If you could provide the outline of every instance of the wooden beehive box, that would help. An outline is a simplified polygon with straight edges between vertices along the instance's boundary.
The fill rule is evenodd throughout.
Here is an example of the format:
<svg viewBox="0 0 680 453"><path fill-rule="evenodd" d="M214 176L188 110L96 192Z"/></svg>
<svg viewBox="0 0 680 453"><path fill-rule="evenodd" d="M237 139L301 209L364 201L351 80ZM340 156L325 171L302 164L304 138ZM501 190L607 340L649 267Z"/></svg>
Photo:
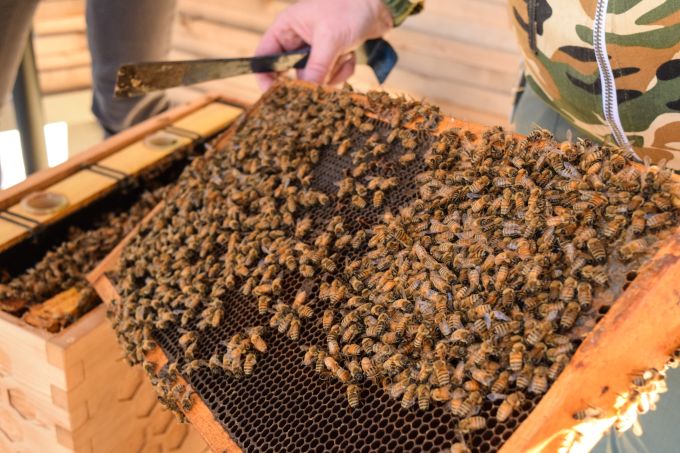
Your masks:
<svg viewBox="0 0 680 453"><path fill-rule="evenodd" d="M525 420L517 428L500 450L506 452L547 451L588 451L616 421L615 404L617 396L628 392L631 387L631 376L650 368L662 369L672 353L680 344L680 305L678 301L680 287L676 281L680 271L680 228L676 227L650 259L639 270L634 279L583 341L566 368ZM184 414L214 451L241 451L239 439L232 439L201 398L195 398L195 404ZM88 277L102 299L107 304L119 297L114 285L105 274L115 268L124 247L136 235L133 230ZM440 125L440 129L459 128L477 133L485 129L482 125L445 118ZM602 409L601 417L577 421L572 414L589 407ZM169 360L164 352L158 347L146 357L159 368ZM230 140L229 132L219 140ZM146 217L152 219L154 211ZM578 431L578 439L573 438Z"/></svg>
<svg viewBox="0 0 680 453"><path fill-rule="evenodd" d="M124 361L113 331L107 319L105 305L99 305L59 333L50 333L27 324L21 319L0 311L0 452L35 451L58 452L177 451L193 452L205 450L206 445L190 426L178 423L173 415L159 404L154 390L138 368L132 368ZM243 104L225 99L217 95L208 95L194 102L162 114L110 139L57 167L32 175L23 183L0 193L0 252L7 250L36 233L45 234L56 221L69 222L67 217L113 191L124 178L145 171L176 151L200 145L234 120L243 111ZM67 197L68 205L59 212L40 216L25 211L19 202L26 196L40 190L61 193ZM79 296L73 287L50 300L66 303ZM149 137L158 137L159 130L172 135L173 141L148 145Z"/></svg>

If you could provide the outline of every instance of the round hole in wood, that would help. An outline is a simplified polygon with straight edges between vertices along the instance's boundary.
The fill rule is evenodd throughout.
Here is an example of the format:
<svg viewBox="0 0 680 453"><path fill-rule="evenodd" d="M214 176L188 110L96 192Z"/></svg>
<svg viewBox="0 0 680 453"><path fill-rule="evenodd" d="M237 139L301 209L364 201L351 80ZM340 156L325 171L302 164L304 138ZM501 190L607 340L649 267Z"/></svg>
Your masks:
<svg viewBox="0 0 680 453"><path fill-rule="evenodd" d="M20 205L28 212L39 215L45 215L60 211L68 205L68 199L62 194L54 192L41 191L32 193L22 199Z"/></svg>
<svg viewBox="0 0 680 453"><path fill-rule="evenodd" d="M158 131L148 136L144 139L144 143L148 148L163 150L173 146L177 144L179 140L178 136L166 131Z"/></svg>

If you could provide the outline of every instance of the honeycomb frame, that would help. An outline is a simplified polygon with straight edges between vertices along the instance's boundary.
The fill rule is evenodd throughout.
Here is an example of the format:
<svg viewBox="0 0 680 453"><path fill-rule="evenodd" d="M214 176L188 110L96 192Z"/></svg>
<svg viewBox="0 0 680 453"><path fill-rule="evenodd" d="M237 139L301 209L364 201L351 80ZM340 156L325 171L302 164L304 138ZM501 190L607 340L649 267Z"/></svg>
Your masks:
<svg viewBox="0 0 680 453"><path fill-rule="evenodd" d="M421 448L427 450L446 448L458 440L454 432L455 424L440 406L423 413L418 410L405 410L374 384L362 390L363 403L360 408L351 410L346 403L342 384L335 381L323 381L309 368L303 368L301 344L321 343L323 336L320 326L306 325L299 342L293 342L279 335L269 341L271 350L250 379L240 380L227 376L221 377L227 388L221 389L209 384L213 377L209 370L199 370L187 380L200 397L199 408L188 411L187 415L192 421L192 413L210 411L228 438L212 446L229 444L226 440L235 440L240 448L250 451L277 451L281 450L312 451L341 451L351 448L361 451L375 451L384 448ZM490 415L488 429L465 438L467 444L475 451L494 451L507 441L533 410L540 398L536 397L527 401L522 411L509 419L505 424L509 430L497 424ZM205 351L244 326L261 324L264 319L253 310L253 301L240 295L234 299L235 312L243 312L219 328L218 341L206 335L198 349ZM342 173L339 169L348 163L334 153L326 153L314 171L319 181L312 186L323 191L335 190L331 183ZM310 291L315 311L323 309L316 296L319 287L296 276L284 285L285 297L292 299L300 286ZM163 332L157 338L169 360L180 359L182 353L177 344L178 334ZM365 227L378 220L378 213L369 210L355 211L353 220L346 222L350 233L359 226ZM415 187L407 186L387 195L385 204L403 203ZM613 300L612 294L599 298L598 318L613 318L606 315ZM467 123L445 119L443 127L462 127L479 133L483 128ZM636 276L622 273L621 287L626 288ZM290 371L282 381L272 377L283 368ZM492 414L496 404L486 401L482 411ZM266 408L253 409L253 404L266 401ZM323 404L318 404L318 394L327 395ZM217 142L230 139L229 131ZM341 430L348 434L343 438L337 437ZM211 423L204 417L200 417L200 423ZM329 430L318 436L318 429ZM415 165L409 172L418 173ZM297 419L308 423L292 423ZM678 240L675 233L671 242ZM260 392L257 400L253 395ZM236 404L232 401L242 397ZM301 386L302 382L312 385Z"/></svg>

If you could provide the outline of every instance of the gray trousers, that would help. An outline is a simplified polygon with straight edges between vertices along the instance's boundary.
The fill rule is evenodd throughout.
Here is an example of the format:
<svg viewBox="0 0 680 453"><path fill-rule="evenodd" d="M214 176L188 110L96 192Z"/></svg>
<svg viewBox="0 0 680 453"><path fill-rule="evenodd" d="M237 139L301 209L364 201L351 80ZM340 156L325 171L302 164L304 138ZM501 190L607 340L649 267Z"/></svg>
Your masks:
<svg viewBox="0 0 680 453"><path fill-rule="evenodd" d="M120 100L112 98L117 68L127 62L164 59L169 51L176 0L87 0L87 35L92 58L93 94L92 110L107 133L116 133L168 108L169 102L163 92L155 93L139 98ZM31 26L32 17L39 0L0 0L0 87L0 109L11 91Z"/></svg>

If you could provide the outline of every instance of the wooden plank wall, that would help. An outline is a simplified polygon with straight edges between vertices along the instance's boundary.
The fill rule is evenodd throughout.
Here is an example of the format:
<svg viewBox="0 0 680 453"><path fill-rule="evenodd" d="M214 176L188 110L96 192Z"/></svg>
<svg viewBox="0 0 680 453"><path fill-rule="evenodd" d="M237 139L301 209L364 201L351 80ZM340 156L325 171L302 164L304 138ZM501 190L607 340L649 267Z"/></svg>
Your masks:
<svg viewBox="0 0 680 453"><path fill-rule="evenodd" d="M384 86L390 91L406 93L418 99L424 98L441 106L445 112L458 118L488 124L507 124L515 84L519 76L520 59L505 0L427 0L425 12L408 19L399 29L391 32L388 38L398 51L401 61ZM194 58L244 56L252 54L262 32L291 0L179 0L171 58ZM89 83L89 60L82 16L84 0L42 0L36 19L36 46L43 88L47 91L56 91L84 86ZM204 84L196 88L175 90L175 96L182 100L194 98L198 92L217 89L237 98L255 100L260 94L252 76L243 76L225 81ZM351 82L362 89L378 86L369 70L362 68Z"/></svg>
<svg viewBox="0 0 680 453"><path fill-rule="evenodd" d="M42 90L46 93L60 92L90 87L91 82L90 57L86 38L84 13L85 7L85 0L41 0L34 17L34 45Z"/></svg>

